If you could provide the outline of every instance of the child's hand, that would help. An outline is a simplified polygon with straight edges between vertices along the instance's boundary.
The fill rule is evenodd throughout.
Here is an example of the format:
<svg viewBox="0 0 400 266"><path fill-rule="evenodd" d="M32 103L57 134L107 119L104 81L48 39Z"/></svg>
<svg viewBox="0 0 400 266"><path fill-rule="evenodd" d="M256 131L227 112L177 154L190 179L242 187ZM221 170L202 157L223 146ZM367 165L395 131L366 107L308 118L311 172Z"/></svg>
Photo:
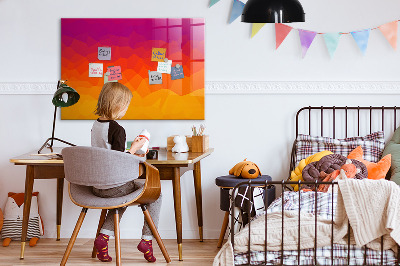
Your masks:
<svg viewBox="0 0 400 266"><path fill-rule="evenodd" d="M139 157L145 157L149 151L149 150L148 148L145 154L135 154L137 153L133 154Z"/></svg>
<svg viewBox="0 0 400 266"><path fill-rule="evenodd" d="M129 151L131 154L135 154L136 152L137 151L144 145L147 140L144 138L142 138L136 137L134 141L132 142L131 147L129 150Z"/></svg>

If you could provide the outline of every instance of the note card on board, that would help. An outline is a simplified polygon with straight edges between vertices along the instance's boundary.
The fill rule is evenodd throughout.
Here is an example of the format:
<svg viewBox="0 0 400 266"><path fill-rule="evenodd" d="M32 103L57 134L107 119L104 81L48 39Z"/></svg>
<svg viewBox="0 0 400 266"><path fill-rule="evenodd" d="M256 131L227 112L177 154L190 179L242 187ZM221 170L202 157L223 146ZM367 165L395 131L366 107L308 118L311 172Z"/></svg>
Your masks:
<svg viewBox="0 0 400 266"><path fill-rule="evenodd" d="M183 67L178 64L176 66L171 68L171 79L174 80L178 79L182 79L184 78Z"/></svg>
<svg viewBox="0 0 400 266"><path fill-rule="evenodd" d="M152 54L151 61L165 62L164 61L166 53L166 49L164 48L152 48Z"/></svg>
<svg viewBox="0 0 400 266"><path fill-rule="evenodd" d="M105 72L107 73L104 73L104 84L108 82L119 82L116 80L110 81L108 77L109 77L110 73L109 72Z"/></svg>
<svg viewBox="0 0 400 266"><path fill-rule="evenodd" d="M157 72L162 73L171 74L171 70L172 60L170 60L166 59L166 62L158 62Z"/></svg>
<svg viewBox="0 0 400 266"><path fill-rule="evenodd" d="M103 64L101 63L89 63L89 77L102 77L103 75Z"/></svg>
<svg viewBox="0 0 400 266"><path fill-rule="evenodd" d="M107 72L109 72L110 73L108 77L108 81L110 81L121 80L122 78L121 70L121 66L112 66L107 68Z"/></svg>
<svg viewBox="0 0 400 266"><path fill-rule="evenodd" d="M149 84L151 85L158 84L162 84L162 74L156 71L149 71L151 70L148 71L149 75Z"/></svg>
<svg viewBox="0 0 400 266"><path fill-rule="evenodd" d="M98 59L101 60L111 60L111 47L98 47Z"/></svg>

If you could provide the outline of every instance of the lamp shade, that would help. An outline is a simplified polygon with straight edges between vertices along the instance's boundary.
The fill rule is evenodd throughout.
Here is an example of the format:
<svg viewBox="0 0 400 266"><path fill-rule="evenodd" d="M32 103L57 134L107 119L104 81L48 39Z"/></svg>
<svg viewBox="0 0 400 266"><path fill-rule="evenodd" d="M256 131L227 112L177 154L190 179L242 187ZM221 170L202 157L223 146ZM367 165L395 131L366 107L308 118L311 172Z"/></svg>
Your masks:
<svg viewBox="0 0 400 266"><path fill-rule="evenodd" d="M305 22L305 16L303 8L301 4L298 0L249 0L245 5L242 14L242 22L253 23L280 23L301 22Z"/></svg>
<svg viewBox="0 0 400 266"><path fill-rule="evenodd" d="M73 105L79 101L80 96L76 90L70 87L63 83L61 83L58 88L56 92L54 93L52 101L53 105L57 107L68 107Z"/></svg>

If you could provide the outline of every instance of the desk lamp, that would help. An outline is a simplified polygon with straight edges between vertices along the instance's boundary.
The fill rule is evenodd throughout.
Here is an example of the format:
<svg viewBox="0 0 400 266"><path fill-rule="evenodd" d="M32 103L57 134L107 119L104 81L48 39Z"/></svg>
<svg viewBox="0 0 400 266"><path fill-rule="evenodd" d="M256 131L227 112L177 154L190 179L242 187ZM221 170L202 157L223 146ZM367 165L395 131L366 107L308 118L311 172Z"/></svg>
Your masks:
<svg viewBox="0 0 400 266"><path fill-rule="evenodd" d="M303 8L301 4L298 0L249 0L245 5L243 10L242 15L241 21L249 23L280 23L301 22L305 22L305 16Z"/></svg>
<svg viewBox="0 0 400 266"><path fill-rule="evenodd" d="M69 145L71 146L75 146L75 145L66 141L54 137L57 107L68 107L73 105L78 102L80 96L77 92L77 91L70 87L66 85L66 81L62 80L59 80L57 85L57 89L53 96L52 101L52 102L55 107L54 113L53 124L52 134L51 138L48 138L39 150L38 153L39 155L43 148L48 147L53 153L53 141L56 140ZM51 141L50 145L49 141Z"/></svg>

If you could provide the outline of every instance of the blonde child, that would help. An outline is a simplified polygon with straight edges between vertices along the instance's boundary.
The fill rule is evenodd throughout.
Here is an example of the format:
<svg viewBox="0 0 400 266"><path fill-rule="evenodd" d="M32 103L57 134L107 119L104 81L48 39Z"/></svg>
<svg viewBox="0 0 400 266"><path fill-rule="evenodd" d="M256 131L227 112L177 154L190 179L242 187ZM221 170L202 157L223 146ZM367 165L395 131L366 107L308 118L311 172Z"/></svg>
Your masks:
<svg viewBox="0 0 400 266"><path fill-rule="evenodd" d="M115 120L122 118L125 114L132 98L132 92L125 86L116 82L107 82L103 87L99 96L95 114L100 116L93 124L91 132L91 146L98 147L125 152L126 133L123 127L118 124ZM99 260L108 262L113 260L108 253L108 243L109 237L114 235L114 225L113 216L116 210L109 210L99 235L94 242L97 252L97 256ZM132 176L132 181L116 187L93 187L92 192L97 196L105 198L120 197L131 193L143 187L143 183L135 182L136 176ZM152 233L146 221L145 220L142 232L142 239L137 247L139 251L144 252L144 257L147 261L152 262L157 261L153 254L152 243ZM162 199L161 194L157 201L147 205L149 211L156 226L158 226L159 215ZM136 138L133 142L128 152L135 156L142 157L146 155L137 155L136 152L142 147L146 140L143 138ZM126 207L117 209L121 219Z"/></svg>

